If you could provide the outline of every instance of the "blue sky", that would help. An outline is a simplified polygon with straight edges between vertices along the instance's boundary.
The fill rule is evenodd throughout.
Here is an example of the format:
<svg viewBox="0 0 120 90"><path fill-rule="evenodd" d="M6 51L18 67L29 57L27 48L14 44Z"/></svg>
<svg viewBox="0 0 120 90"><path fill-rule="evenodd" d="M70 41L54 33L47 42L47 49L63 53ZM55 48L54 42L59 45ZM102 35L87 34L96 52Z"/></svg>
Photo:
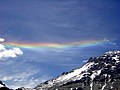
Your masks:
<svg viewBox="0 0 120 90"><path fill-rule="evenodd" d="M0 37L4 38L7 41L31 42L40 42L59 43L74 42L78 41L91 40L102 40L107 39L112 43L99 46L88 47L80 48L75 48L60 50L39 50L35 51L33 50L21 49L24 54L16 58L9 58L5 60L0 60L0 69L1 67L0 75L0 79L7 83L11 88L15 88L21 86L32 87L45 80L47 80L57 76L61 74L62 72L71 70L71 69L79 67L83 64L85 60L92 56L96 56L100 55L105 52L111 50L119 50L120 46L120 29L119 31L120 25L120 0L16 0L0 0ZM4 81L3 79L4 76Z"/></svg>

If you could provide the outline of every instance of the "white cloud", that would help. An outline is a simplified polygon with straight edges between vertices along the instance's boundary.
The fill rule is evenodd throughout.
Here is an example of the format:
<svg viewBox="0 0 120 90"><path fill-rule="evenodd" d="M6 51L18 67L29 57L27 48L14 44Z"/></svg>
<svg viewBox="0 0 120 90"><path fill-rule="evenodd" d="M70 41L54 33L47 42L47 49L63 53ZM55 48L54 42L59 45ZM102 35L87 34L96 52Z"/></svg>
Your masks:
<svg viewBox="0 0 120 90"><path fill-rule="evenodd" d="M11 80L14 78L10 76L4 76L2 79L2 81L6 81Z"/></svg>
<svg viewBox="0 0 120 90"><path fill-rule="evenodd" d="M4 39L2 38L0 38L0 42L4 42Z"/></svg>
<svg viewBox="0 0 120 90"><path fill-rule="evenodd" d="M15 47L15 48L10 49L6 49L6 47L2 44L0 44L0 60L3 60L7 58L11 58L9 57L14 58L18 56L18 55L22 55L23 53L20 49ZM4 39L2 38L0 38L0 42L4 42Z"/></svg>
<svg viewBox="0 0 120 90"><path fill-rule="evenodd" d="M1 52L0 53L0 58L7 58L11 57L14 58L18 56L16 55L22 55L23 54L21 50L18 48L12 48L14 49L5 50Z"/></svg>
<svg viewBox="0 0 120 90"><path fill-rule="evenodd" d="M0 52L4 50L5 50L7 49L3 46L5 45L0 44Z"/></svg>

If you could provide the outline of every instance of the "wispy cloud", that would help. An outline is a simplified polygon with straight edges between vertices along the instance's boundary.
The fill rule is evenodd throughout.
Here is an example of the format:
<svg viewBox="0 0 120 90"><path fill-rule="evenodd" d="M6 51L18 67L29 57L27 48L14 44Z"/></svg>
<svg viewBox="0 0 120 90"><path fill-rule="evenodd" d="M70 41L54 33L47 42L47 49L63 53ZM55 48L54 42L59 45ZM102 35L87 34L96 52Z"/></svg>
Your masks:
<svg viewBox="0 0 120 90"><path fill-rule="evenodd" d="M10 74L3 75L5 74L1 74L0 77L3 82L6 82L6 84L9 88L16 89L22 87L29 88L33 88L38 84L39 84L44 81L48 80L50 78L51 77L47 75L39 76L39 78L32 77L35 75L40 72L40 70L34 69L31 71L31 69L24 72L21 72L17 73L17 72L13 74L8 75ZM9 83L10 82L12 83Z"/></svg>

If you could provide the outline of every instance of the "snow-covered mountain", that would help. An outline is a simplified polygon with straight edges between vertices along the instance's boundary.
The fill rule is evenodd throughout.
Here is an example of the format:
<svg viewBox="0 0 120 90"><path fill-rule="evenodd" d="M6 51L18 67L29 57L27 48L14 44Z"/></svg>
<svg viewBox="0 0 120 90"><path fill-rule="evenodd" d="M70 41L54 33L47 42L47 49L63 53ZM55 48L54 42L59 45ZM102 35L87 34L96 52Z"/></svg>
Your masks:
<svg viewBox="0 0 120 90"><path fill-rule="evenodd" d="M65 72L61 75L56 78L53 79L40 84L33 89L20 88L16 90L120 90L120 51L110 51L98 57L91 57L86 64L85 64L81 67L76 69L69 72Z"/></svg>
<svg viewBox="0 0 120 90"><path fill-rule="evenodd" d="M41 84L34 88L36 90L120 90L120 51L110 51L108 52L107 52L101 56L97 57L91 57L86 64L79 68L69 72L64 73L58 77L51 80L45 82Z"/></svg>

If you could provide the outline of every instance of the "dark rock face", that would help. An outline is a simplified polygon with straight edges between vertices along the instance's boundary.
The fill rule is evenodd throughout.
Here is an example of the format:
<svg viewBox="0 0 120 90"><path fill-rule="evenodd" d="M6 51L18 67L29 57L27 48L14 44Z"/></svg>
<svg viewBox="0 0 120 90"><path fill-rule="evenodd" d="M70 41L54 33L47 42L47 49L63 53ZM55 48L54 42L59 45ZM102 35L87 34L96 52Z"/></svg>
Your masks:
<svg viewBox="0 0 120 90"><path fill-rule="evenodd" d="M0 90L11 90L9 88L5 87L1 87Z"/></svg>
<svg viewBox="0 0 120 90"><path fill-rule="evenodd" d="M2 81L0 81L0 85L4 86L5 88L5 83L4 85Z"/></svg>
<svg viewBox="0 0 120 90"><path fill-rule="evenodd" d="M9 89L8 87L6 87L5 83L4 85L2 81L0 81L0 90L11 90L13 89Z"/></svg>

